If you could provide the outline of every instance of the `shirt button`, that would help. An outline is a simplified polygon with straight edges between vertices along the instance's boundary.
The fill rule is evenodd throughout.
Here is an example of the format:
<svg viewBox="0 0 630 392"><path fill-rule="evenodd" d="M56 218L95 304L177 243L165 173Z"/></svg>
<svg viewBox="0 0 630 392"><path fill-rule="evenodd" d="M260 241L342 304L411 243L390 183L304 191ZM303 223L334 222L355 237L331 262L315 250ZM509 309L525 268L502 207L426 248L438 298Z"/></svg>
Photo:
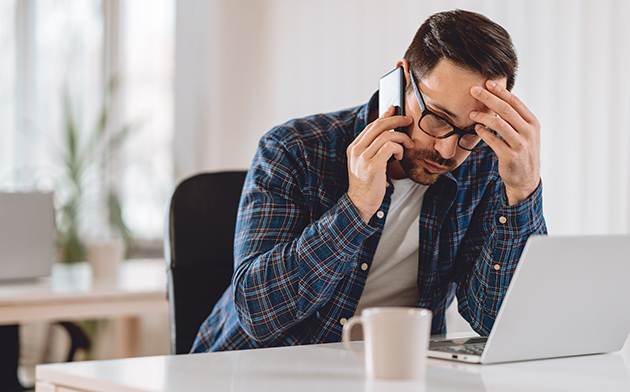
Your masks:
<svg viewBox="0 0 630 392"><path fill-rule="evenodd" d="M501 268L499 264L495 264L494 267L494 269L497 271L501 269L499 268Z"/></svg>
<svg viewBox="0 0 630 392"><path fill-rule="evenodd" d="M346 324L347 323L347 319L345 318L341 318L340 321L340 323L342 326Z"/></svg>
<svg viewBox="0 0 630 392"><path fill-rule="evenodd" d="M363 263L360 268L362 269L360 270L366 271L368 269L368 265L367 263Z"/></svg>
<svg viewBox="0 0 630 392"><path fill-rule="evenodd" d="M499 221L501 224L505 224L507 222L507 218L503 216L502 215L499 219Z"/></svg>
<svg viewBox="0 0 630 392"><path fill-rule="evenodd" d="M377 214L376 214L379 219L382 219L385 215L386 214L382 211L378 211Z"/></svg>

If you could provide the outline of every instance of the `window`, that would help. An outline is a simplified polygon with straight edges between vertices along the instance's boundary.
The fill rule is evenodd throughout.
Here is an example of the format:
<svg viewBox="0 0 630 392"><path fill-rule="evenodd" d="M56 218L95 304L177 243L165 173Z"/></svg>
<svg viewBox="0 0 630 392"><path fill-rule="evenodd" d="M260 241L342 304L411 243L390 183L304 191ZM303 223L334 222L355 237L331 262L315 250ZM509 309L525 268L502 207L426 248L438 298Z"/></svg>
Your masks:
<svg viewBox="0 0 630 392"><path fill-rule="evenodd" d="M161 239L166 205L172 189L172 155L170 149L173 125L172 82L173 69L175 0L0 0L0 42L4 51L0 67L0 167L0 189L54 189L57 197L63 199L70 190L60 185L59 176L63 169L64 133L64 95L66 91L81 134L86 137L96 125L110 75L114 73L118 84L112 95L112 127L132 124L133 130L119 154L111 155L111 181L121 195L124 219L136 237L142 239Z"/></svg>
<svg viewBox="0 0 630 392"><path fill-rule="evenodd" d="M137 132L126 147L124 156L127 164L122 172L122 183L124 210L124 216L134 232L146 237L157 238L162 236L166 205L172 189L173 161L170 149L173 124L173 92L172 79L174 64L174 41L175 5L173 0L135 0L122 3L122 20L121 43L123 54L122 70L124 87L123 111L127 117L138 124Z"/></svg>
<svg viewBox="0 0 630 392"><path fill-rule="evenodd" d="M4 130L0 134L0 183L6 186L14 186L17 176L12 165L17 160L16 153L17 120L16 71L17 54L16 49L16 3L12 1L0 1L0 44L3 49L2 60L0 64L0 129Z"/></svg>

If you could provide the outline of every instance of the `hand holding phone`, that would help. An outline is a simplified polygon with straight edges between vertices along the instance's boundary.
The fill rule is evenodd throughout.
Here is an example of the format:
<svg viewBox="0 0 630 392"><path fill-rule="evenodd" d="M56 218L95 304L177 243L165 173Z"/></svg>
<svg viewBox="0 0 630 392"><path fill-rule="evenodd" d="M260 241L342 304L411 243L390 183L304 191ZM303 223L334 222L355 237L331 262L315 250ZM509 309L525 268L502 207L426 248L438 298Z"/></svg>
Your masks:
<svg viewBox="0 0 630 392"><path fill-rule="evenodd" d="M357 209L366 224L381 206L386 191L387 181L387 164L397 157L402 158L405 149L414 148L414 143L405 131L412 123L412 119L404 117L404 97L406 82L403 67L399 67L381 78L379 85L379 118L369 123L366 127L347 148L348 160L348 175L349 179L348 196ZM386 111L393 106L395 107L395 113ZM399 132L390 132L395 129Z"/></svg>

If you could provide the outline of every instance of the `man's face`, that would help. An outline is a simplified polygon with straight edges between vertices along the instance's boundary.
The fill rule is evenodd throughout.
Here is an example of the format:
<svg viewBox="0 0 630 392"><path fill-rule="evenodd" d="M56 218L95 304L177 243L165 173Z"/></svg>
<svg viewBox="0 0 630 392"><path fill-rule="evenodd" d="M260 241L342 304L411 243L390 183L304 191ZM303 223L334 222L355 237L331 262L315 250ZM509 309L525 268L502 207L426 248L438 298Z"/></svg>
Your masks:
<svg viewBox="0 0 630 392"><path fill-rule="evenodd" d="M470 95L470 89L474 86L485 86L486 78L480 75L460 67L447 60L441 60L429 75L421 80L416 80L427 108L436 114L462 129L476 124L468 115L473 111L489 111L486 107ZM419 127L418 122L422 115L416 95L412 90L406 97L406 114L413 117L414 121L407 131L416 146L413 150L405 149L404 156L400 163L407 176L416 182L426 185L433 184L440 176L457 168L470 155L470 151L458 147L458 134L445 139L436 139L423 132ZM496 82L505 87L507 79L503 77Z"/></svg>

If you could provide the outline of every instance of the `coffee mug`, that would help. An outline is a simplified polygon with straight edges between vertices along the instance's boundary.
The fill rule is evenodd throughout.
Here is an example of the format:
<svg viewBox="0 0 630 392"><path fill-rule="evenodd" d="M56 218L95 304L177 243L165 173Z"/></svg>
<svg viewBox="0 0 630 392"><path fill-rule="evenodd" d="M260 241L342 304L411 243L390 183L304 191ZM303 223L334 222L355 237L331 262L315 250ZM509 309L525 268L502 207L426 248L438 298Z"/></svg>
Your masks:
<svg viewBox="0 0 630 392"><path fill-rule="evenodd" d="M344 326L342 338L344 346L353 354L365 358L367 377L378 379L423 379L425 372L428 347L431 328L432 311L426 309L403 307L376 307L364 309L359 316L351 317ZM364 339L364 352L358 351L351 346L350 341L352 328L358 324L362 324Z"/></svg>

